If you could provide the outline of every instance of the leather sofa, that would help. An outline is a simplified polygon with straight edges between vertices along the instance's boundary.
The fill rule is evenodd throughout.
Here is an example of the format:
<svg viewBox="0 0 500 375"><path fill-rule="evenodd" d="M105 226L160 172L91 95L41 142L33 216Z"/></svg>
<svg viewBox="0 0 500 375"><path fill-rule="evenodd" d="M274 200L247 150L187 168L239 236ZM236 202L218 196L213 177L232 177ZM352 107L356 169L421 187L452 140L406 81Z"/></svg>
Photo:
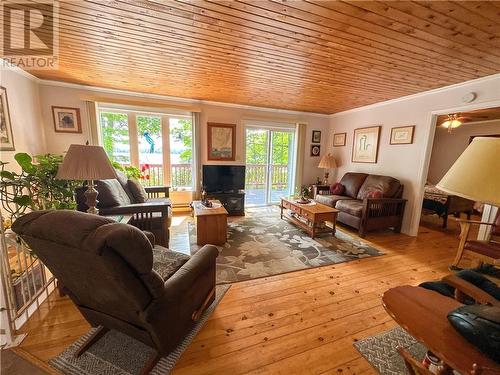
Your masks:
<svg viewBox="0 0 500 375"><path fill-rule="evenodd" d="M153 348L154 353L140 374L147 374L160 358L175 349L200 318L203 312L215 299L216 266L217 248L211 245L204 246L191 257L154 244L152 238L147 236L138 228L96 215L67 210L33 211L17 219L11 227L30 247L33 252L48 268L63 286L64 293L68 295L88 322L99 329L78 349L78 357L110 329L116 330L134 338Z"/></svg>
<svg viewBox="0 0 500 375"><path fill-rule="evenodd" d="M330 192L330 187L320 187L314 199L318 202L339 210L337 221L344 224L358 229L359 235L363 238L368 231L377 229L388 228L393 228L395 232L400 232L401 228L406 200L401 198L403 193L404 186L396 179L388 176L372 175L361 173L350 172L345 174L339 182L343 187L344 191L342 195L335 195ZM375 198L371 198L372 192L377 192L380 197Z"/></svg>
<svg viewBox="0 0 500 375"><path fill-rule="evenodd" d="M168 247L169 243L169 230L172 216L171 203L169 196L169 186L164 186L142 187L137 181L128 179L122 172L117 171L118 179L101 180L95 181L96 189L99 193L97 206L100 215L108 216L125 215L133 215L130 224L140 229L153 233L158 243L163 246ZM78 211L86 212L88 207L85 203L85 198L84 193L87 187L79 187L75 192Z"/></svg>

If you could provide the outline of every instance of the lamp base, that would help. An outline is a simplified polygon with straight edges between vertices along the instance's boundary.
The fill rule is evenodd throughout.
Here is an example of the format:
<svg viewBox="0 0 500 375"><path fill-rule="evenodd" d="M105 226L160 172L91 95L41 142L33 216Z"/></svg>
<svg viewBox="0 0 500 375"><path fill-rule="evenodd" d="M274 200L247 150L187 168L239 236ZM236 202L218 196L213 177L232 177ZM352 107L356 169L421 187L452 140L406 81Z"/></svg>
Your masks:
<svg viewBox="0 0 500 375"><path fill-rule="evenodd" d="M325 172L324 177L323 185L324 183L324 185L328 185L329 172Z"/></svg>
<svg viewBox="0 0 500 375"><path fill-rule="evenodd" d="M95 188L93 182L94 181L89 181L88 187L84 194L84 195L86 199L86 205L88 206L87 213L94 214L98 215L99 211L96 207L98 202L97 198L98 194L98 192Z"/></svg>

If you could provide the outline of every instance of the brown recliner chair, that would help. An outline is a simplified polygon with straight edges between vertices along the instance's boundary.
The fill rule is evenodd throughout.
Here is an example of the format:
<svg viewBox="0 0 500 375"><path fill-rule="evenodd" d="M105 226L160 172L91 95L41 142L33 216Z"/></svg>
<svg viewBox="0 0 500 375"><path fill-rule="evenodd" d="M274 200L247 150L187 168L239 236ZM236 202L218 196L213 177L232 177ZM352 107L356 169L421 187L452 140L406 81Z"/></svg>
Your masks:
<svg viewBox="0 0 500 375"><path fill-rule="evenodd" d="M215 298L215 260L219 253L215 246L206 245L191 257L152 244L149 238L140 230L130 225L117 223L110 219L77 211L55 210L32 212L21 217L14 222L12 229L17 233L63 285L64 290L76 305L84 317L92 326L101 328L79 349L77 355L82 354L109 329L120 331L154 348L155 353L144 367L142 373L148 373L159 359L176 347Z"/></svg>

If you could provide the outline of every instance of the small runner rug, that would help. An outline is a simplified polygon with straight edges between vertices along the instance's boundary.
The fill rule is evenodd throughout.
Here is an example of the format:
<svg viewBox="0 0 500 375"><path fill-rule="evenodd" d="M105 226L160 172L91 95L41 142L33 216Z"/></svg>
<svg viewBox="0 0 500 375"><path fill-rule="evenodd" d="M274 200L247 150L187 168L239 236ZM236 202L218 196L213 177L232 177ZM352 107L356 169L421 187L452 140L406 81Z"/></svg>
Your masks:
<svg viewBox="0 0 500 375"><path fill-rule="evenodd" d="M353 345L380 374L387 375L399 375L408 374L404 361L397 351L398 347L406 348L414 357L420 360L423 359L427 350L422 344L400 327L398 327L385 332L357 341Z"/></svg>
<svg viewBox="0 0 500 375"><path fill-rule="evenodd" d="M49 365L64 374L71 375L135 375L139 373L153 352L152 348L130 337L113 330L107 333L87 351L78 358L74 358L74 354L86 339L96 329L92 329L79 339L58 356L49 361ZM174 351L160 360L150 374L155 375L164 375L169 374L182 354L186 349L203 326L231 285L218 285L216 289L216 299L204 313L198 322Z"/></svg>

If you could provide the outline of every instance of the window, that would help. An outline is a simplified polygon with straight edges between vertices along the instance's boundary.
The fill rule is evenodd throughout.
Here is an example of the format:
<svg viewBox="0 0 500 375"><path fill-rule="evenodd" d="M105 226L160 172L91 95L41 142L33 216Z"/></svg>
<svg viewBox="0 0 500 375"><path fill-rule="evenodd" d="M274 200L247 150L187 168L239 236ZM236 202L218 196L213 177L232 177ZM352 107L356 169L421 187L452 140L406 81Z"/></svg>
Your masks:
<svg viewBox="0 0 500 375"><path fill-rule="evenodd" d="M193 171L192 148L193 141L192 120L191 116L183 115L173 115L162 113L146 113L125 108L115 109L110 104L110 108L101 107L99 111L101 142L111 160L123 165L132 165L138 167L141 171L142 183L147 186L162 185L170 185L173 189L186 190L191 190L193 186Z"/></svg>

